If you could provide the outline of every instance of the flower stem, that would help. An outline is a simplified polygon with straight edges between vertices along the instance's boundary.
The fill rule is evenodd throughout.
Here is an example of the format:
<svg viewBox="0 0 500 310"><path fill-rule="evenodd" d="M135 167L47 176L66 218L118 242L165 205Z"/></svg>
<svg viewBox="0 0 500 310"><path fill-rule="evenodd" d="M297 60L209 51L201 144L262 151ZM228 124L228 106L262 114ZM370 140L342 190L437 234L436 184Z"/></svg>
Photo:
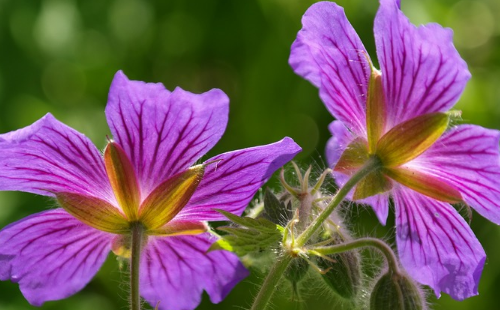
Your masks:
<svg viewBox="0 0 500 310"><path fill-rule="evenodd" d="M285 255L280 257L272 267L263 284L258 294L255 299L253 304L251 310L264 310L268 304L282 276L292 259L292 256L288 255Z"/></svg>
<svg viewBox="0 0 500 310"><path fill-rule="evenodd" d="M297 247L302 247L311 237L318 229L323 223L330 215L333 211L343 200L355 185L361 181L365 177L370 173L377 169L381 167L380 159L376 156L371 156L365 164L347 181L343 187L341 187L335 196L330 203L318 216L303 232L297 239L296 244Z"/></svg>
<svg viewBox="0 0 500 310"><path fill-rule="evenodd" d="M396 274L400 273L398 262L396 256L390 247L384 242L378 239L374 238L366 237L367 238L362 238L349 242L341 244L330 246L325 246L309 249L310 254L315 254L328 255L340 253L362 247L375 247L386 257L390 271Z"/></svg>
<svg viewBox="0 0 500 310"><path fill-rule="evenodd" d="M141 223L137 222L131 224L131 236L132 234L131 243L130 272L130 278L131 300L130 299L131 310L140 310L141 308L140 290L139 285L139 279L140 259L142 247L143 239L143 235L144 229Z"/></svg>
<svg viewBox="0 0 500 310"><path fill-rule="evenodd" d="M370 173L375 170L381 167L381 163L379 158L375 156L371 156L368 160L346 183L337 193L330 203L308 227L303 232L294 243L294 247L298 248L304 246L305 244L333 211L347 195L354 186ZM264 310L268 304L283 274L291 261L293 257L288 254L284 254L275 262L265 280L252 306L251 310ZM397 268L397 263L395 265Z"/></svg>

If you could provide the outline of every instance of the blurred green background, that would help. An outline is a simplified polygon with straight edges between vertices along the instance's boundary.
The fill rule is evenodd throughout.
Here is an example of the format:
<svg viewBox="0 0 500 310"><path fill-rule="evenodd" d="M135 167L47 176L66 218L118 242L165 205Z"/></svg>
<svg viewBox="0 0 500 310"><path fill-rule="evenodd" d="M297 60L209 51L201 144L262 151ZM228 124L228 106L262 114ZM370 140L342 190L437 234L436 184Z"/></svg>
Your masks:
<svg viewBox="0 0 500 310"><path fill-rule="evenodd" d="M292 136L305 150L297 158L303 166L311 164L319 170L325 167L323 158L324 146L329 136L327 125L333 120L320 101L315 88L292 72L287 63L290 46L301 26L300 19L307 7L315 1L293 0L160 0L152 1L130 0L0 0L0 132L7 132L30 124L50 111L60 120L86 134L101 148L105 145L105 136L109 133L103 111L106 103L108 87L115 72L121 68L132 79L164 83L168 90L178 86L193 92L202 92L218 87L228 94L231 100L230 120L225 135L209 155L240 148L273 142L285 136ZM500 130L500 0L403 0L403 10L415 24L436 22L454 29L456 47L468 64L473 76L456 108L462 110L464 121ZM480 295L459 303L445 296L438 300L431 298L430 302L435 309L495 309L500 299L498 292L500 285L500 228L474 214L472 227L485 248L488 258L479 287ZM46 303L41 309L127 309L126 277L120 273L114 258L112 254L96 277L83 291L65 300ZM47 209L55 204L49 199L22 193L0 192L0 227L35 212ZM372 25L378 5L377 0L339 0L371 55L375 59ZM241 309L249 307L262 276L254 274L234 290L225 301L218 305L211 305L205 295L199 309ZM331 300L321 294L323 289L311 280L303 302L293 303L286 292L276 299L273 309L336 309ZM32 309L22 296L16 283L0 282L0 310ZM362 218L363 224L354 227L363 234L374 233L383 237L393 232L391 219L385 228L377 224L371 211L360 208L352 214Z"/></svg>

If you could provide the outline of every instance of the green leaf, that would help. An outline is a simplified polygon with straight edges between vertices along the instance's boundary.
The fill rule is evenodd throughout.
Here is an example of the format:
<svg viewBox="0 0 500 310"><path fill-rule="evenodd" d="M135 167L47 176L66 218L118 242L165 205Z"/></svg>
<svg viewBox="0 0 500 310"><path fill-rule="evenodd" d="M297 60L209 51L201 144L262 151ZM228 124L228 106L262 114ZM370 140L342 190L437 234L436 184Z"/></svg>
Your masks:
<svg viewBox="0 0 500 310"><path fill-rule="evenodd" d="M264 203L265 217L272 222L276 224L286 225L293 216L291 209L291 205L286 205L282 202L267 188L265 192L264 199Z"/></svg>
<svg viewBox="0 0 500 310"><path fill-rule="evenodd" d="M240 217L222 210L217 210L234 223L240 225L237 227L220 227L217 229L228 233L220 237L222 238L216 242L209 248L208 252L215 250L227 250L233 252L239 256L243 256L253 252L261 252L275 246L281 241L284 230L282 226L275 224L268 220L263 218L256 219L247 217Z"/></svg>

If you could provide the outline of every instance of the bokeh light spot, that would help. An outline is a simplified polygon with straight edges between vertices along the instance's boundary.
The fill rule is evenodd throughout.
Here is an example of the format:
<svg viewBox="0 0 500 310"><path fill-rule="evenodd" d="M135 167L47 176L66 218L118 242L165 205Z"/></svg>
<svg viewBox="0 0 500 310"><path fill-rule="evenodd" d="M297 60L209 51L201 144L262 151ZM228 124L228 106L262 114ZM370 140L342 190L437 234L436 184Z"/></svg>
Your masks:
<svg viewBox="0 0 500 310"><path fill-rule="evenodd" d="M46 0L42 2L42 7L35 24L34 30L34 36L41 49L47 53L55 55L68 52L68 46L74 46L77 39L77 31L79 27L79 14L74 2L70 0Z"/></svg>
<svg viewBox="0 0 500 310"><path fill-rule="evenodd" d="M448 17L448 25L453 29L455 34L454 39L455 43L460 47L473 49L485 44L491 37L495 28L495 20L492 14L492 9L490 8L483 2L466 0L456 3L450 10Z"/></svg>

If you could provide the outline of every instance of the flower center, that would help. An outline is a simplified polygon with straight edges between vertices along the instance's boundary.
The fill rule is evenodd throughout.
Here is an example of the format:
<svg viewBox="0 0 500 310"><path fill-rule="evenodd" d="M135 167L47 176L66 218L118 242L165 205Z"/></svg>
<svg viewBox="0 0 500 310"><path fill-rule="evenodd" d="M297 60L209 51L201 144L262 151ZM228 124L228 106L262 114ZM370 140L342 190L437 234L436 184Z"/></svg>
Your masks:
<svg viewBox="0 0 500 310"><path fill-rule="evenodd" d="M419 156L435 143L448 127L449 119L449 114L439 112L424 114L398 124L386 132L386 110L381 73L372 67L372 73L369 81L366 116L367 128L367 140L361 137L357 137L349 144L337 163L334 170L351 176L357 171L370 159L377 158L380 162L380 167L362 179L356 187L353 196L354 200L362 199L392 190L393 185L391 179L428 196L440 200L454 203L462 201L461 193L445 181L404 166L407 163Z"/></svg>
<svg viewBox="0 0 500 310"><path fill-rule="evenodd" d="M203 177L206 165L197 165L173 176L161 183L141 202L141 192L134 168L128 157L119 145L111 141L105 149L104 158L105 168L119 208L102 199L85 195L72 193L56 193L58 201L63 208L84 223L100 230L117 234L130 234L132 225L139 223L143 226L145 235L166 235L197 234L207 231L206 225L202 222L175 219L176 215L186 206Z"/></svg>

